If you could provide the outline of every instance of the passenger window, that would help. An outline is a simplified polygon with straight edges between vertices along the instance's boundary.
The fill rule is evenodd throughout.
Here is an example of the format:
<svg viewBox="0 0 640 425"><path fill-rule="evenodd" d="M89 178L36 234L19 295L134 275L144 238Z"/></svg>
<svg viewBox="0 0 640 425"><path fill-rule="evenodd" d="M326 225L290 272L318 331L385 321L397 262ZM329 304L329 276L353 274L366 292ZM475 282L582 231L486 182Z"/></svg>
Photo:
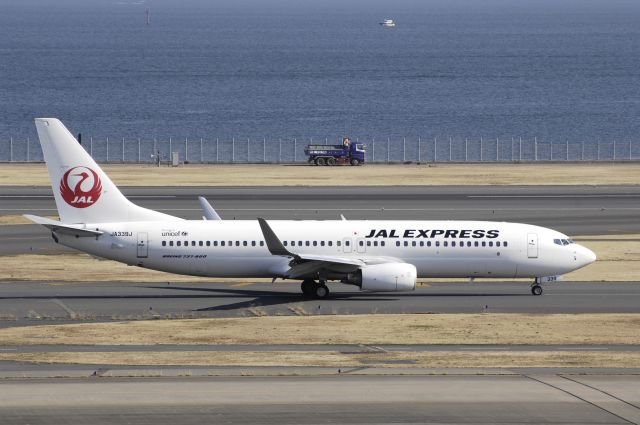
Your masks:
<svg viewBox="0 0 640 425"><path fill-rule="evenodd" d="M298 241L298 246L303 246L303 242L302 241Z"/></svg>
<svg viewBox="0 0 640 425"><path fill-rule="evenodd" d="M181 241L177 241L177 245L176 243L177 246L181 246Z"/></svg>
<svg viewBox="0 0 640 425"><path fill-rule="evenodd" d="M317 241L313 241L313 246L317 246Z"/></svg>
<svg viewBox="0 0 640 425"><path fill-rule="evenodd" d="M220 244L221 246L225 246L225 241L221 241Z"/></svg>
<svg viewBox="0 0 640 425"><path fill-rule="evenodd" d="M283 241L283 245L286 246L288 246L288 242L287 241Z"/></svg>
<svg viewBox="0 0 640 425"><path fill-rule="evenodd" d="M240 241L235 241L236 248L237 247L241 246L240 245Z"/></svg>
<svg viewBox="0 0 640 425"><path fill-rule="evenodd" d="M325 241L320 241L320 246L324 247L325 245Z"/></svg>
<svg viewBox="0 0 640 425"><path fill-rule="evenodd" d="M412 241L412 245L414 248L417 244L416 241Z"/></svg>
<svg viewBox="0 0 640 425"><path fill-rule="evenodd" d="M475 241L474 244L475 247L478 247L479 246L479 242L477 241Z"/></svg>
<svg viewBox="0 0 640 425"><path fill-rule="evenodd" d="M482 247L486 247L486 241L482 241Z"/></svg>
<svg viewBox="0 0 640 425"><path fill-rule="evenodd" d="M346 246L350 246L350 241L347 240L345 243Z"/></svg>
<svg viewBox="0 0 640 425"><path fill-rule="evenodd" d="M371 241L367 241L366 245L369 246L371 246Z"/></svg>
<svg viewBox="0 0 640 425"><path fill-rule="evenodd" d="M341 241L337 241L336 244L336 246L340 247L341 245Z"/></svg>
<svg viewBox="0 0 640 425"><path fill-rule="evenodd" d="M448 241L444 241L443 244L444 247L447 247L448 245Z"/></svg>
<svg viewBox="0 0 640 425"><path fill-rule="evenodd" d="M260 241L259 244L261 246L265 245L264 244L264 241Z"/></svg>
<svg viewBox="0 0 640 425"><path fill-rule="evenodd" d="M251 241L251 246L254 247L256 246L256 241Z"/></svg>
<svg viewBox="0 0 640 425"><path fill-rule="evenodd" d="M216 247L218 246L218 241L213 241L213 246Z"/></svg>
<svg viewBox="0 0 640 425"><path fill-rule="evenodd" d="M488 241L489 247L493 247L493 241L489 241L489 243Z"/></svg>
<svg viewBox="0 0 640 425"><path fill-rule="evenodd" d="M496 247L500 247L501 245L500 241L496 241Z"/></svg>
<svg viewBox="0 0 640 425"><path fill-rule="evenodd" d="M399 247L400 245L400 241L396 241L396 246Z"/></svg>
<svg viewBox="0 0 640 425"><path fill-rule="evenodd" d="M424 241L420 241L419 244L420 247L423 247L424 245Z"/></svg>
<svg viewBox="0 0 640 425"><path fill-rule="evenodd" d="M169 246L173 246L174 245L173 241L169 241Z"/></svg>
<svg viewBox="0 0 640 425"><path fill-rule="evenodd" d="M309 241L305 241L305 245L308 246L310 246L310 242Z"/></svg>
<svg viewBox="0 0 640 425"><path fill-rule="evenodd" d="M456 242L454 241L452 241L451 246L454 247L456 246Z"/></svg>
<svg viewBox="0 0 640 425"><path fill-rule="evenodd" d="M381 241L380 244L380 246L384 247L385 246L385 242L383 241Z"/></svg>
<svg viewBox="0 0 640 425"><path fill-rule="evenodd" d="M507 241L506 240L503 244L504 247L507 247L508 245Z"/></svg>
<svg viewBox="0 0 640 425"><path fill-rule="evenodd" d="M407 247L408 245L408 241L404 241L404 246Z"/></svg>
<svg viewBox="0 0 640 425"><path fill-rule="evenodd" d="M440 246L440 242L438 241L436 241L435 244L436 247L439 247Z"/></svg>
<svg viewBox="0 0 640 425"><path fill-rule="evenodd" d="M467 247L471 247L472 245L471 241L467 241Z"/></svg>
<svg viewBox="0 0 640 425"><path fill-rule="evenodd" d="M211 246L211 241L206 241L206 246L209 247Z"/></svg>
<svg viewBox="0 0 640 425"><path fill-rule="evenodd" d="M248 242L247 241L243 241L243 246L246 246L244 247L248 246Z"/></svg>
<svg viewBox="0 0 640 425"><path fill-rule="evenodd" d="M330 246L332 246L332 241L328 241L328 246L332 247Z"/></svg>
<svg viewBox="0 0 640 425"><path fill-rule="evenodd" d="M189 245L188 241L184 241L184 245L185 247Z"/></svg>
<svg viewBox="0 0 640 425"><path fill-rule="evenodd" d="M431 241L427 241L427 247L431 247Z"/></svg>
<svg viewBox="0 0 640 425"><path fill-rule="evenodd" d="M162 241L162 246L166 246L166 241Z"/></svg>
<svg viewBox="0 0 640 425"><path fill-rule="evenodd" d="M203 241L199 241L199 246L203 246Z"/></svg>

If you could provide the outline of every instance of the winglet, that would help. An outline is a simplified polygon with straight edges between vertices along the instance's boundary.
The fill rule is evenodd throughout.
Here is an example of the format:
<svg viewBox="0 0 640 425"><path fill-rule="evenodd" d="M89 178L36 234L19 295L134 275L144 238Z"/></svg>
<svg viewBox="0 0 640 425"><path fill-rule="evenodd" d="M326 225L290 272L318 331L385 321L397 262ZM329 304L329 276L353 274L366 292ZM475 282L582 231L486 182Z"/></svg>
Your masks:
<svg viewBox="0 0 640 425"><path fill-rule="evenodd" d="M273 255L297 257L296 255L288 251L276 235L268 224L265 219L261 218L256 218L259 222L265 241L270 252Z"/></svg>
<svg viewBox="0 0 640 425"><path fill-rule="evenodd" d="M200 196L198 198L201 207L204 213L204 217L208 220L222 220L215 210L208 201L204 197Z"/></svg>

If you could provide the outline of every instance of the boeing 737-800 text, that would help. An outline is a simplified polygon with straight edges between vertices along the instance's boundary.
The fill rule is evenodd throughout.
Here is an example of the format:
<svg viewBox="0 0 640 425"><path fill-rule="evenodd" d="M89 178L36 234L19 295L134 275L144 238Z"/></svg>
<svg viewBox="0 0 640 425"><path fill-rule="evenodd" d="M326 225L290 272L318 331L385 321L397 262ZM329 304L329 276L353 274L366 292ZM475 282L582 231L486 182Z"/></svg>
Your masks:
<svg viewBox="0 0 640 425"><path fill-rule="evenodd" d="M328 280L357 286L362 291L409 291L415 288L417 277L483 278L532 278L532 294L541 295L541 283L557 280L562 275L595 262L596 254L557 231L533 225L501 222L471 221L362 221L358 220L310 221L222 220L205 200L200 198L207 220L186 220L137 206L128 200L59 120L51 118L37 118L36 125L52 185L60 221L29 215L29 219L50 229L55 242L101 257L140 267L193 276L296 279L302 281L302 293L324 299L329 295Z"/></svg>

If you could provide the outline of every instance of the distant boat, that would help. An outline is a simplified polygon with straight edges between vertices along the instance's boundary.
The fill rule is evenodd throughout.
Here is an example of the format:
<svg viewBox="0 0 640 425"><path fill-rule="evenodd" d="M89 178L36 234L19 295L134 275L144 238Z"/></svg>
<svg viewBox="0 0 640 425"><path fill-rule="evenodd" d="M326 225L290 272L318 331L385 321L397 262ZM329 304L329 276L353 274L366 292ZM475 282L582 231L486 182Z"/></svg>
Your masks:
<svg viewBox="0 0 640 425"><path fill-rule="evenodd" d="M381 26L389 28L397 26L393 19L386 19L381 22L380 24Z"/></svg>

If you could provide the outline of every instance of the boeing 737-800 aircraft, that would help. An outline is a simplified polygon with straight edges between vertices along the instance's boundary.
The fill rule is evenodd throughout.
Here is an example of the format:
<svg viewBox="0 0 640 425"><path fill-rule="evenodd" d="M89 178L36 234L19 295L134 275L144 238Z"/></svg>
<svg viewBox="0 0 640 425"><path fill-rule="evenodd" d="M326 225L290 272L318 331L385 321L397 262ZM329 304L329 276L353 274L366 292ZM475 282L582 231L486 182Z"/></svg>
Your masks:
<svg viewBox="0 0 640 425"><path fill-rule="evenodd" d="M209 220L186 220L137 206L126 198L59 120L52 118L37 118L35 122L51 181L60 221L29 215L29 219L50 229L55 242L104 258L136 266L174 273L210 277L277 278L301 280L303 294L323 298L329 295L328 280L357 286L361 291L413 291L418 277L493 278L533 278L531 289L534 296L542 293L541 283L558 280L560 276L594 262L595 254L563 234L547 228L525 224L477 221L363 221L357 220L311 221L222 220L204 200L204 208Z"/></svg>

